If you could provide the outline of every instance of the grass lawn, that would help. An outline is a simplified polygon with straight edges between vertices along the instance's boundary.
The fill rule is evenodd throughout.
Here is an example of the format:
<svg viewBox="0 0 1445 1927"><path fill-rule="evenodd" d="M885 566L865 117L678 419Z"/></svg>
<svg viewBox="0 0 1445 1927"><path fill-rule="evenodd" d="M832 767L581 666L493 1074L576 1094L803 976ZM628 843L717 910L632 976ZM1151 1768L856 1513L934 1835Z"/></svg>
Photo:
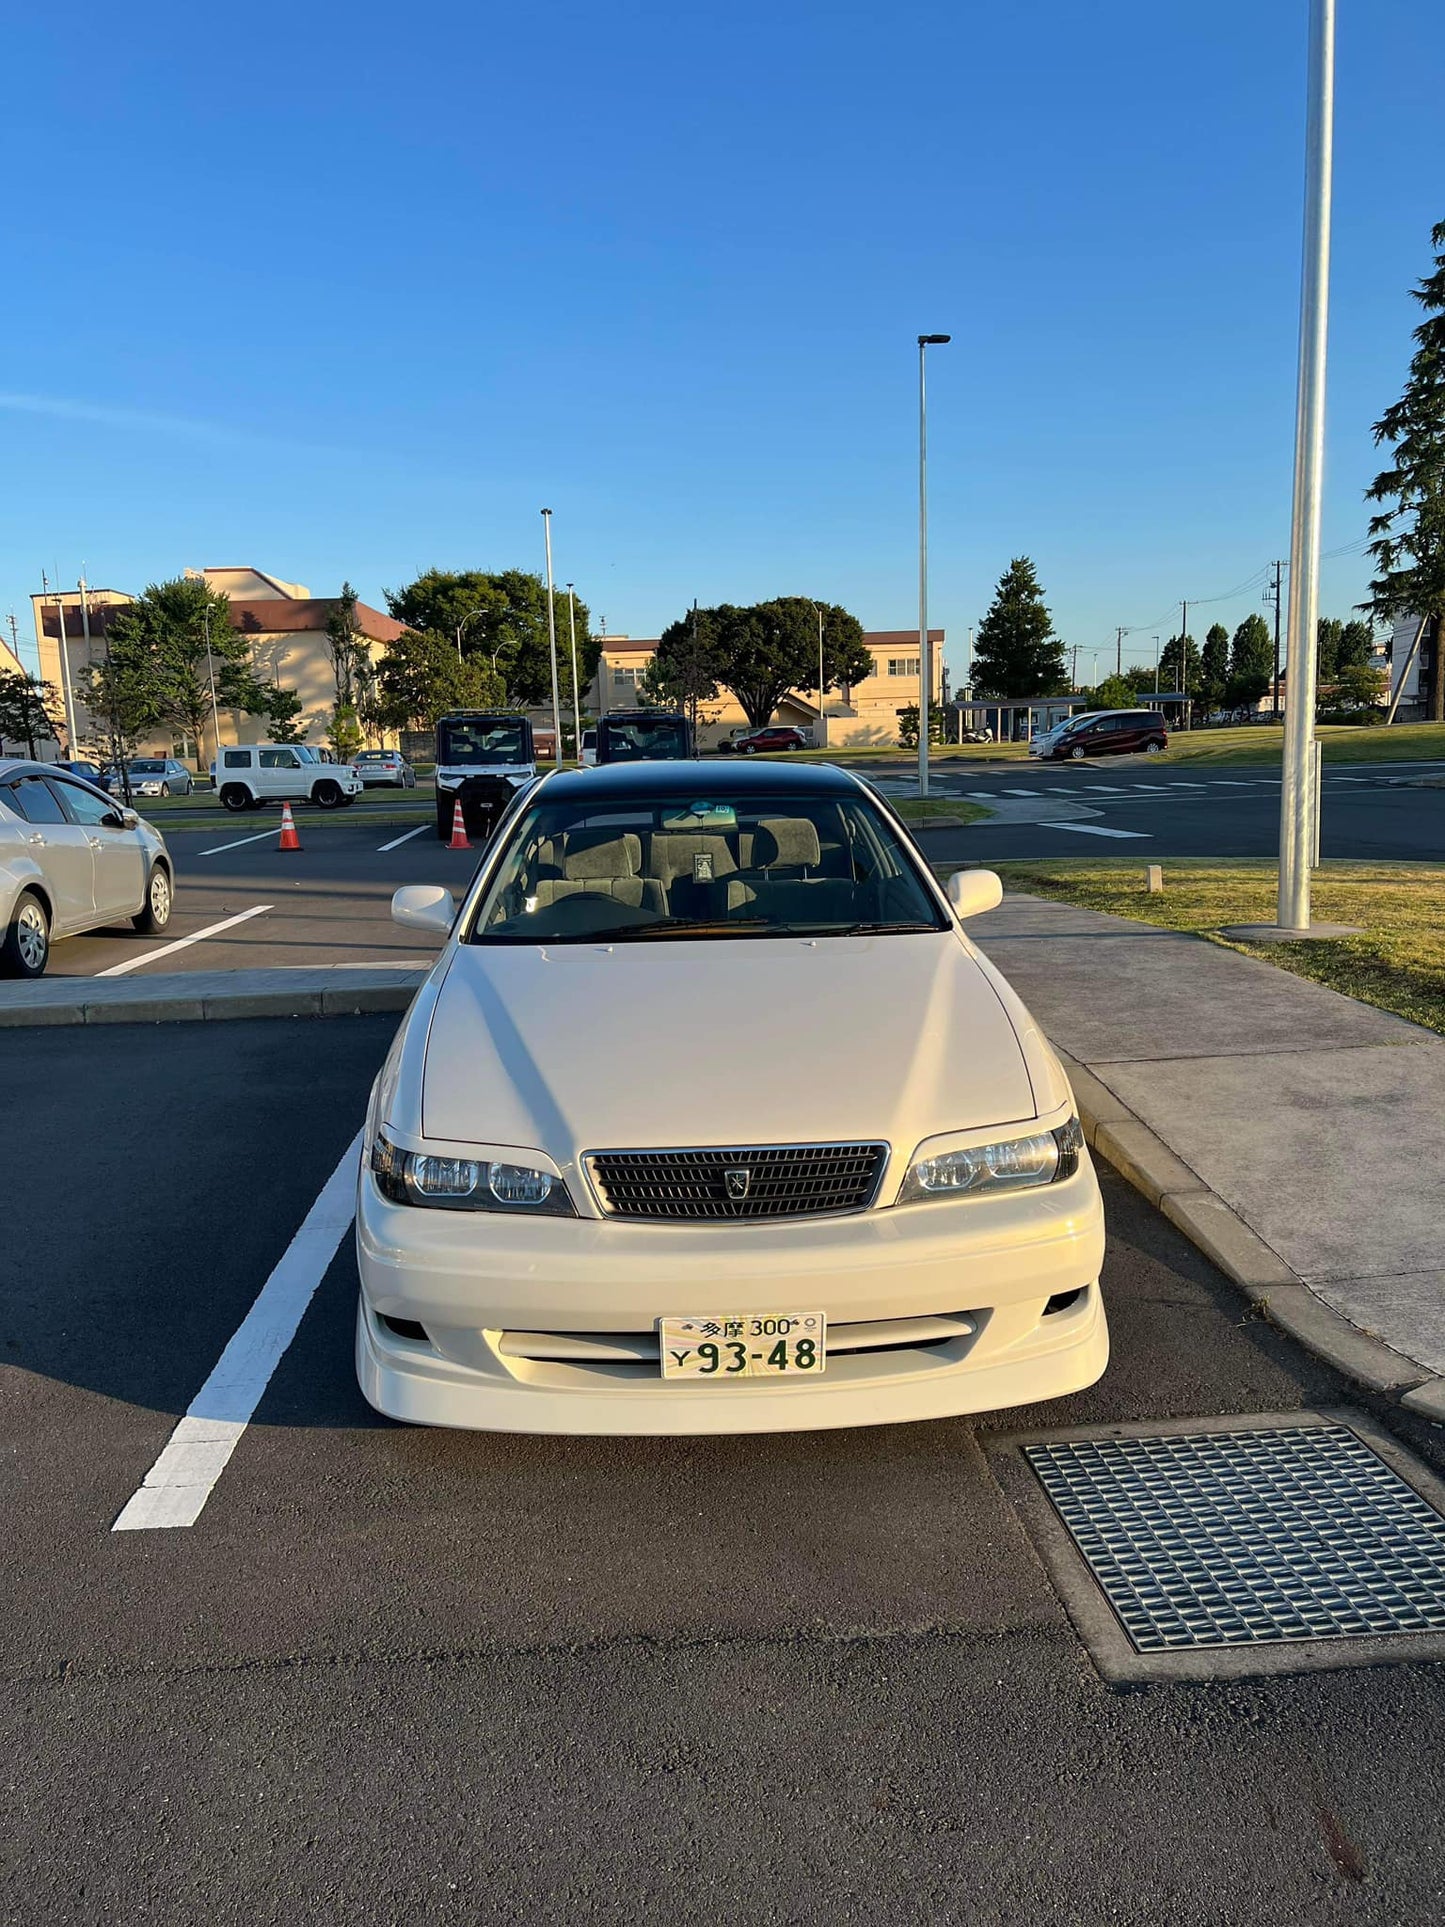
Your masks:
<svg viewBox="0 0 1445 1927"><path fill-rule="evenodd" d="M888 802L904 821L917 828L943 827L970 823L991 817L995 813L986 806L944 796L931 796L926 799L888 797Z"/></svg>
<svg viewBox="0 0 1445 1927"><path fill-rule="evenodd" d="M1328 862L1314 875L1311 912L1317 920L1361 925L1360 935L1335 940L1259 945L1234 943L1215 934L1222 924L1275 921L1277 870L1272 863L1249 859L1164 862L1164 892L1150 896L1141 861L1041 860L1003 861L994 866L1012 888L1175 929L1192 931L1445 1033L1445 865Z"/></svg>
<svg viewBox="0 0 1445 1927"><path fill-rule="evenodd" d="M1445 725L1426 723L1368 727L1321 726L1318 731L1326 763L1445 760ZM1237 727L1170 731L1170 750L1148 762L1150 768L1188 762L1241 767L1278 766L1282 758L1282 725L1262 724ZM995 762L1027 759L1027 746L1021 742L991 745L933 746L931 762ZM876 757L913 757L917 752L896 747L854 749L842 746L833 750L793 752L810 759L863 764ZM1099 759L1098 768L1110 767L1114 759Z"/></svg>

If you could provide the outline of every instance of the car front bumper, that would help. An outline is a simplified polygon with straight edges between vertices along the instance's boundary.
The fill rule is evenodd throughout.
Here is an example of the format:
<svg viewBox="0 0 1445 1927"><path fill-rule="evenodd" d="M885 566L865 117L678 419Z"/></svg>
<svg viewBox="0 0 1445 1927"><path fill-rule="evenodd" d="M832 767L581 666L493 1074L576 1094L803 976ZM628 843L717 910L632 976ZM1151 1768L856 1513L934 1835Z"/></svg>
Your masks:
<svg viewBox="0 0 1445 1927"><path fill-rule="evenodd" d="M783 1431L926 1419L1005 1408L1063 1395L1094 1383L1108 1363L1107 1323L1098 1283L1105 1234L1097 1180L1085 1156L1074 1178L1034 1192L774 1224L662 1225L587 1218L529 1220L392 1205L362 1173L355 1230L361 1287L355 1351L360 1388L376 1409L407 1422L526 1433L665 1435ZM831 1334L826 1372L819 1379L751 1379L727 1385L662 1380L654 1330L660 1315L825 1311ZM419 1324L426 1337L396 1333L386 1319Z"/></svg>

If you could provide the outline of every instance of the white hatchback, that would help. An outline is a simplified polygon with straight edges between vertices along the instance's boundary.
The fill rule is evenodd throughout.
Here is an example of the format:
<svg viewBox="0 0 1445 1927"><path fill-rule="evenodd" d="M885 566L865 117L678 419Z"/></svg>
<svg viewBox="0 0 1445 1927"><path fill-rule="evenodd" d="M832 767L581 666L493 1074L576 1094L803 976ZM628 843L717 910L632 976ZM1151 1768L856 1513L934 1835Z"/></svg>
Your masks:
<svg viewBox="0 0 1445 1927"><path fill-rule="evenodd" d="M889 806L846 770L741 760L731 765L630 764L548 776L512 801L459 910L442 887L410 886L393 899L397 921L446 938L440 957L399 1031L370 1098L356 1225L361 1290L356 1343L360 1386L375 1407L402 1420L490 1429L583 1434L749 1432L932 1418L1033 1402L1092 1384L1107 1364L1101 1199L1063 1069L1018 998L964 934L960 919L999 902L996 876L963 871L943 891Z"/></svg>

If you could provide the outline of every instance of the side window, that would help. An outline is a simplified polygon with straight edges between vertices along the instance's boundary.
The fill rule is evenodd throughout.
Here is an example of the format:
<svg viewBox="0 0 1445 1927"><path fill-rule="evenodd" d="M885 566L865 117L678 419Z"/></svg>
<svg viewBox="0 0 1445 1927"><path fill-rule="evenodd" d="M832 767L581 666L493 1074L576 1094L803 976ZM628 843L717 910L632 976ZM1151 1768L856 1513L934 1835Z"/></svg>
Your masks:
<svg viewBox="0 0 1445 1927"><path fill-rule="evenodd" d="M260 768L265 769L294 769L300 767L300 760L291 749L276 748L278 749L263 749L260 753Z"/></svg>
<svg viewBox="0 0 1445 1927"><path fill-rule="evenodd" d="M115 815L117 806L101 796L90 793L75 784L56 782L50 785L60 796L65 809L71 820L84 825L99 825Z"/></svg>
<svg viewBox="0 0 1445 1927"><path fill-rule="evenodd" d="M229 769L249 769L251 765L251 752L246 749L228 749L224 752L223 766Z"/></svg>
<svg viewBox="0 0 1445 1927"><path fill-rule="evenodd" d="M21 815L31 822L38 824L64 824L67 820L56 796L47 783L39 778L25 778L16 784L11 794Z"/></svg>

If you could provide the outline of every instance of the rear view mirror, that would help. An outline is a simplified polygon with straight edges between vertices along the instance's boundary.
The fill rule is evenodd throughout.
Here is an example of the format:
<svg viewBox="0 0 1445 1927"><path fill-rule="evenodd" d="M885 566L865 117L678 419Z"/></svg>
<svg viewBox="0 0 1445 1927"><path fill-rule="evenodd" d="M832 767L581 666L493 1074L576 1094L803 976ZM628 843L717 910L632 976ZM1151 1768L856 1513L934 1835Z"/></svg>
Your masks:
<svg viewBox="0 0 1445 1927"><path fill-rule="evenodd" d="M959 870L949 877L946 888L949 900L959 918L964 919L986 912L998 906L1003 896L1003 887L999 876L989 870Z"/></svg>
<svg viewBox="0 0 1445 1927"><path fill-rule="evenodd" d="M411 929L444 937L449 934L455 915L455 904L450 892L443 887L431 885L412 885L399 888L393 896L391 910L393 922Z"/></svg>

